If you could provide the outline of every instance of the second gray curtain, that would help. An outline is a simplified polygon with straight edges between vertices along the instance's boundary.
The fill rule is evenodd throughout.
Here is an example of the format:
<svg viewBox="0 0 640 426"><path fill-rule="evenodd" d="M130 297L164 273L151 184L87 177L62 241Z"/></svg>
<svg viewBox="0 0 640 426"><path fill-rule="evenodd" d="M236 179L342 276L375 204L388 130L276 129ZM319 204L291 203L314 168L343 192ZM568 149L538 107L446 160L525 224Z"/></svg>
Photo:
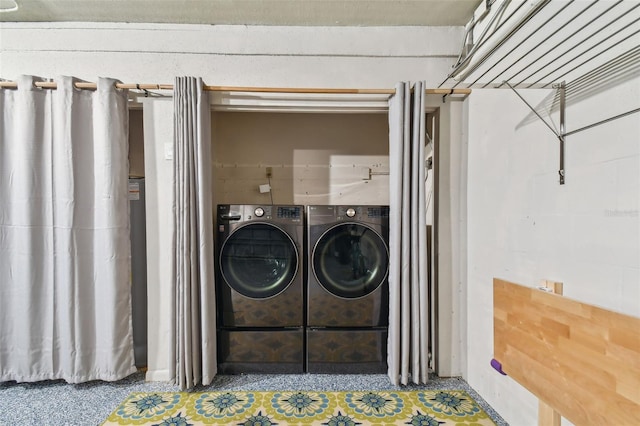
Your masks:
<svg viewBox="0 0 640 426"><path fill-rule="evenodd" d="M175 241L175 360L175 380L182 390L198 384L208 385L217 373L216 350L216 315L213 261L213 231L211 169L211 130L210 105L201 79L193 77L177 77L174 86L174 145L175 213L176 228Z"/></svg>
<svg viewBox="0 0 640 426"><path fill-rule="evenodd" d="M410 83L402 82L397 85L395 95L389 100L390 212L390 241L389 298L390 308L388 347L388 374L393 384L424 383L428 380L429 366L429 350L428 345L429 327L427 254L425 180L425 135L426 131L424 82L417 82L412 93Z"/></svg>

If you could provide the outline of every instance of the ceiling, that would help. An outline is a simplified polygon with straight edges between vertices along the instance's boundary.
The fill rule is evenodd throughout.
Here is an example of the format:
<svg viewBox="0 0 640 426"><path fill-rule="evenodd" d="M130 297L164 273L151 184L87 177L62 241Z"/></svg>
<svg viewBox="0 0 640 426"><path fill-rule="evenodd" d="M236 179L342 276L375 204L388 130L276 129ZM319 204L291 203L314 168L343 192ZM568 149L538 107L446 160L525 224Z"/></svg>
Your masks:
<svg viewBox="0 0 640 426"><path fill-rule="evenodd" d="M61 22L66 21L197 24L258 25L301 26L463 26L469 21L474 11L483 0L197 0L0 0L0 22Z"/></svg>

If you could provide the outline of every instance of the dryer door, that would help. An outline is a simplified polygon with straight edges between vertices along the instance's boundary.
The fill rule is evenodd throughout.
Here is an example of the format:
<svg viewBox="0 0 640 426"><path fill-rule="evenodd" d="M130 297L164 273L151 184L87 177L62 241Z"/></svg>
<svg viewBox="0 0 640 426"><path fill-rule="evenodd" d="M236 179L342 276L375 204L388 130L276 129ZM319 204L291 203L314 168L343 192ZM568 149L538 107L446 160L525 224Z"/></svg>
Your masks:
<svg viewBox="0 0 640 426"><path fill-rule="evenodd" d="M260 299L272 297L284 291L295 278L299 263L298 251L292 239L280 228L272 224L255 222L236 229L225 241L220 252L220 266L223 278L230 287L243 295L251 298Z"/></svg>
<svg viewBox="0 0 640 426"><path fill-rule="evenodd" d="M388 250L383 238L373 229L363 224L347 222L337 225L326 231L318 240L314 248L312 262L314 274L319 284L332 294L344 298L357 298L367 296L378 288L385 281L388 271Z"/></svg>

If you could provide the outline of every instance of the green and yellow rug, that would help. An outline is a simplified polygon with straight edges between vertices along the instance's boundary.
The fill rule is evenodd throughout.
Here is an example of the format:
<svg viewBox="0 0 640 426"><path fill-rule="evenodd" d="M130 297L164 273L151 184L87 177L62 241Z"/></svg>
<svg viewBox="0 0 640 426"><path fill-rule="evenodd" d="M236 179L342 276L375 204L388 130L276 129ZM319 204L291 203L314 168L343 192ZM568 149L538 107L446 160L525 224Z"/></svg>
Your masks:
<svg viewBox="0 0 640 426"><path fill-rule="evenodd" d="M110 415L103 425L156 425L163 426L220 425L263 426L280 425L318 425L335 426L376 425L414 425L419 426L460 425L496 425L490 418L466 392L458 390L426 390L422 391L374 391L354 392L290 391L270 392L226 391L191 393L133 393Z"/></svg>

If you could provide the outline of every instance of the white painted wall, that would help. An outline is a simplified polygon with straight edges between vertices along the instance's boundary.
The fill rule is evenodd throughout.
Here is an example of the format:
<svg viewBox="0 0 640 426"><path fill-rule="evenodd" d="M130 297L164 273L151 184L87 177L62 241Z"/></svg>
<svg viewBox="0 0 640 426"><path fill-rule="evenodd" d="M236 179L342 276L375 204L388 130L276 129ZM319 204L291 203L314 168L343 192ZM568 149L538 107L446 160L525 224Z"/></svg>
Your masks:
<svg viewBox="0 0 640 426"><path fill-rule="evenodd" d="M99 76L109 76L131 83L173 83L175 76L190 75L201 76L208 85L286 87L318 87L393 88L398 81L426 79L433 88L442 81L457 54L462 36L462 27L306 27L132 24L76 23L4 23L0 24L0 77L12 80L22 73L54 78L58 75L73 75L93 82Z"/></svg>
<svg viewBox="0 0 640 426"><path fill-rule="evenodd" d="M144 129L146 209L147 262L148 344L148 367L146 379L150 381L170 381L172 377L170 365L174 355L174 344L171 334L173 305L169 296L175 291L173 260L173 253L175 226L173 202L174 195L173 158L165 155L165 145L173 146L173 99L147 100L144 106Z"/></svg>
<svg viewBox="0 0 640 426"><path fill-rule="evenodd" d="M564 282L564 296L635 316L640 316L640 122L638 113L568 137L566 147L566 185L558 185L558 144L556 138L510 90L475 90L468 101L468 171L467 230L468 234L467 293L467 331L468 341L467 380L511 425L537 425L537 400L513 380L500 375L488 366L493 355L492 278L497 277L532 286L537 285L542 278ZM580 100L569 99L566 118L569 131L637 107L640 96L640 78L636 77L605 91L592 92ZM522 95L535 106L552 92L545 90L522 90ZM559 114L553 111L552 116L558 128Z"/></svg>

